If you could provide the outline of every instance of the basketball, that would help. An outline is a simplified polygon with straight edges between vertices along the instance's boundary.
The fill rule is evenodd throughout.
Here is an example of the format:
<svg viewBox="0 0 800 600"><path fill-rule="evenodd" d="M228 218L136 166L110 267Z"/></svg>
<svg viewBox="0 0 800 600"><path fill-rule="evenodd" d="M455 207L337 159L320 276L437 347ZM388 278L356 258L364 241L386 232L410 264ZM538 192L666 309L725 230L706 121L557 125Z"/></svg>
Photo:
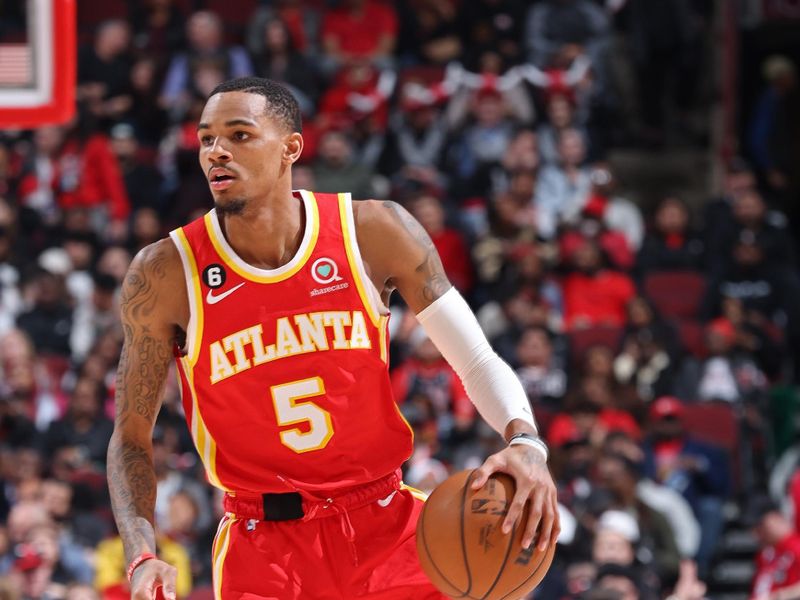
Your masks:
<svg viewBox="0 0 800 600"><path fill-rule="evenodd" d="M555 552L555 544L542 553L535 547L536 538L529 549L525 550L520 546L527 520L527 509L509 535L502 532L502 523L515 491L515 484L510 476L500 473L492 475L483 487L475 492L469 488L473 480L473 471L462 471L451 476L436 488L426 501L417 525L417 548L422 568L433 583L445 594L453 598L466 598L478 600L513 600L522 598L537 586L549 569Z"/></svg>

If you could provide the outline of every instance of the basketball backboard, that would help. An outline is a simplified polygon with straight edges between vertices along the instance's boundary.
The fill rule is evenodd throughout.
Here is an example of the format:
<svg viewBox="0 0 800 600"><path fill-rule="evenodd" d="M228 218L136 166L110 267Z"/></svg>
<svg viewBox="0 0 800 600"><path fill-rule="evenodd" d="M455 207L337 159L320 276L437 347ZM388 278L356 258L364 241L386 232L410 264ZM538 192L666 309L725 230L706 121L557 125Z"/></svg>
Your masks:
<svg viewBox="0 0 800 600"><path fill-rule="evenodd" d="M9 2L0 2L0 128L28 128L48 124L61 123L70 119L74 113L77 57L76 43L75 0L16 0Z"/></svg>

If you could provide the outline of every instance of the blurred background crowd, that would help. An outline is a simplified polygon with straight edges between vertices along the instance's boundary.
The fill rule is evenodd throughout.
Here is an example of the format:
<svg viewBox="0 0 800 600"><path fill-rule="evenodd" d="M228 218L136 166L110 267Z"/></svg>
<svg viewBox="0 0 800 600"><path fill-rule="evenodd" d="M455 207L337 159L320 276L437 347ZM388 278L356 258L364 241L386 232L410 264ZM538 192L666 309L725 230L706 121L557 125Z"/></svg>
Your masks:
<svg viewBox="0 0 800 600"><path fill-rule="evenodd" d="M136 251L211 208L211 196L197 161L196 123L208 92L226 78L254 74L280 80L294 92L303 110L306 148L293 186L325 192L351 191L356 198L390 198L404 204L430 233L452 282L467 297L497 352L517 370L549 445L560 492L563 531L555 564L535 598L633 600L714 598L784 600L800 597L800 444L796 445L800 334L800 285L794 242L800 223L800 94L798 82L800 11L794 2L715 2L711 0L79 0L79 116L69 125L0 132L0 598L92 600L128 597L122 545L114 529L105 480L106 449L112 429L115 370L122 340L116 300L125 271ZM391 376L397 402L416 433L414 454L405 467L406 483L429 491L455 470L476 467L501 442L477 417L458 379L397 297L392 308ZM172 376L154 434L159 552L179 569L179 597L210 598L210 542L221 513L220 495L207 484L182 416L177 379ZM0 26L0 37L15 35L12 19Z"/></svg>

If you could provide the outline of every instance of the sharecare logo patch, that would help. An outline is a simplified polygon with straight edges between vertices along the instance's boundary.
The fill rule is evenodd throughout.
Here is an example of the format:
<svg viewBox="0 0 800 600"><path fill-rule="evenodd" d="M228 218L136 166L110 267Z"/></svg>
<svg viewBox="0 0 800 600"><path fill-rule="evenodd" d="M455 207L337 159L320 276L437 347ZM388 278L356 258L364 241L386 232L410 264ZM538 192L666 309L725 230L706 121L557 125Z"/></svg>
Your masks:
<svg viewBox="0 0 800 600"><path fill-rule="evenodd" d="M311 274L313 279L318 283L322 285L326 285L336 281L340 281L343 279L338 274L338 265L331 259L326 257L322 257L313 262L311 269Z"/></svg>
<svg viewBox="0 0 800 600"><path fill-rule="evenodd" d="M349 288L349 283L345 282L344 283L338 284L333 285L322 288L316 288L311 290L310 295L312 297L321 295L336 291L343 290Z"/></svg>

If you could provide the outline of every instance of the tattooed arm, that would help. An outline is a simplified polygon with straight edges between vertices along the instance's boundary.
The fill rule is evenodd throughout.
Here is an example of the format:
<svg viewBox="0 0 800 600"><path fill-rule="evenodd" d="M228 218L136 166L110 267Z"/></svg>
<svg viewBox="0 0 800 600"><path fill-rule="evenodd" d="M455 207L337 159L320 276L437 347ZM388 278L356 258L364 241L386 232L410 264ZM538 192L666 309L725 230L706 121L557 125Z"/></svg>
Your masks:
<svg viewBox="0 0 800 600"><path fill-rule="evenodd" d="M178 324L185 322L188 307L182 305L186 297L174 291L184 284L177 251L169 240L161 240L143 250L135 257L123 282L120 303L124 342L117 373L115 426L108 450L108 480L114 516L122 539L128 564L143 553L157 554L153 522L157 482L152 460L152 432L159 409ZM132 598L151 600L157 586L162 585L166 599L175 598L175 569L159 560L151 559L136 569L132 585Z"/></svg>
<svg viewBox="0 0 800 600"><path fill-rule="evenodd" d="M452 287L446 275L437 251L430 237L416 219L397 203L390 201L365 201L353 203L359 245L366 264L370 272L370 277L386 303L390 293L396 288L414 313L419 313L440 297Z"/></svg>

